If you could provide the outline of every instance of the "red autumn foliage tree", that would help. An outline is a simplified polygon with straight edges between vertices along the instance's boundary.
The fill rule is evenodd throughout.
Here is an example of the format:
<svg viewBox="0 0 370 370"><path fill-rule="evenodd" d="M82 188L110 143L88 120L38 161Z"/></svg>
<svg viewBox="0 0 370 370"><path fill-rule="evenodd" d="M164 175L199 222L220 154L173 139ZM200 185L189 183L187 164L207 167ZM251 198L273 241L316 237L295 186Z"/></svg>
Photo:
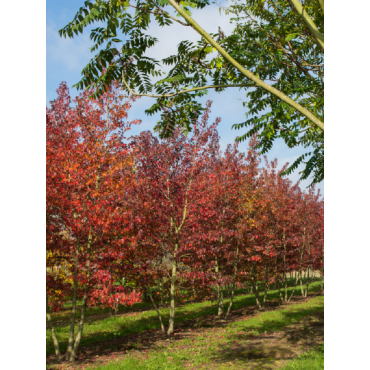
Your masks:
<svg viewBox="0 0 370 370"><path fill-rule="evenodd" d="M130 229L124 205L117 206L120 194L125 193L132 184L130 177L132 158L132 150L125 140L125 133L134 122L126 123L127 111L130 106L128 101L122 103L123 96L119 94L117 86L112 86L104 96L97 100L89 99L89 92L86 91L74 100L75 106L71 107L71 101L66 84L62 83L57 91L58 96L46 113L47 130L47 250L50 256L48 260L54 267L58 259L64 262L64 266L70 266L70 273L63 283L56 286L57 282L48 272L47 283L47 293L53 303L53 309L57 309L66 297L72 298L72 314L66 359L74 362L84 326L86 305L97 303L110 306L121 304L132 304L140 300L138 294L112 285L112 270L108 269L104 262L107 257L112 258L124 244ZM76 338L75 336L76 299L82 299L81 315ZM59 289L64 293L57 297L54 292Z"/></svg>
<svg viewBox="0 0 370 370"><path fill-rule="evenodd" d="M204 180L204 173L207 167L206 163L213 157L218 136L216 129L216 124L209 126L207 124L210 106L208 102L207 109L199 122L194 127L194 132L190 135L186 136L177 128L171 137L161 141L148 132L144 132L134 139L134 144L137 149L135 167L136 182L131 194L132 209L135 209L134 219L137 236L135 247L132 251L132 259L137 282L146 288L155 285L155 280L162 280L165 274L169 274L170 315L167 335L173 335L174 329L176 290L179 277L183 278L190 271L183 262L186 257L195 254L194 235L198 235L201 231L199 221L203 216L209 202L207 186ZM164 328L158 309L156 308L160 319L163 333Z"/></svg>

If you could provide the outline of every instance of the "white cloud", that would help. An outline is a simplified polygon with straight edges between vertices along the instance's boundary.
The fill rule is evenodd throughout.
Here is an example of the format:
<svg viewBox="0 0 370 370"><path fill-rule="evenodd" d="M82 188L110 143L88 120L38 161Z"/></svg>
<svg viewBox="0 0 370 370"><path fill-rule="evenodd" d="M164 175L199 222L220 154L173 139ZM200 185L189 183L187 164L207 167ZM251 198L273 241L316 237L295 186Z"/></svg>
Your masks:
<svg viewBox="0 0 370 370"><path fill-rule="evenodd" d="M68 38L60 37L57 28L54 24L48 24L46 29L47 35L47 56L48 62L55 62L71 70L80 72L88 60L93 56L88 47L93 44L89 38L89 32L85 32L81 35L72 39Z"/></svg>

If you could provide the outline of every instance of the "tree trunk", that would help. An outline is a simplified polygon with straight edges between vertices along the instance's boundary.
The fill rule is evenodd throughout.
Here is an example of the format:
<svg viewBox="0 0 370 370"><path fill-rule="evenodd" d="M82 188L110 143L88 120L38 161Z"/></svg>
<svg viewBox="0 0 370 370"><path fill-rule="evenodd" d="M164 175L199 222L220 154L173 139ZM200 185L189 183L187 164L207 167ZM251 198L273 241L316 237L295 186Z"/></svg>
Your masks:
<svg viewBox="0 0 370 370"><path fill-rule="evenodd" d="M223 296L222 285L221 287L219 283L217 285L217 290L218 308L218 316L219 318L223 316L224 312L224 310L223 306L224 306L223 300ZM219 275L220 271L217 257L215 259L215 271L217 275L218 281L219 279Z"/></svg>
<svg viewBox="0 0 370 370"><path fill-rule="evenodd" d="M233 301L235 289L235 284L234 282L231 286L231 293L229 305L225 316L227 318L229 315L231 310L232 304L233 306Z"/></svg>
<svg viewBox="0 0 370 370"><path fill-rule="evenodd" d="M80 247L79 242L79 238L78 236L77 241L76 252L74 260L73 281L73 285L72 292L73 290L72 303L72 310L70 326L70 332L67 349L66 356L66 360L69 361L72 353L74 341L74 330L76 315L76 311L77 289L77 276L78 260L78 256Z"/></svg>
<svg viewBox="0 0 370 370"><path fill-rule="evenodd" d="M295 279L295 285L293 285L293 290L289 297L288 302L288 303L290 302L292 298L295 293L296 290L298 286L298 274Z"/></svg>
<svg viewBox="0 0 370 370"><path fill-rule="evenodd" d="M283 268L284 286L284 303L287 303L288 301L287 282L287 275L286 256L286 247L285 234L285 230L283 233L283 245L284 249L283 262Z"/></svg>
<svg viewBox="0 0 370 370"><path fill-rule="evenodd" d="M276 291L277 287L277 281L278 277L277 272L277 255L276 253L275 260L275 275L274 288Z"/></svg>
<svg viewBox="0 0 370 370"><path fill-rule="evenodd" d="M256 301L256 303L259 309L263 308L262 307L260 302L259 293L258 283L256 277L256 262L254 262L253 271L253 290L255 295Z"/></svg>
<svg viewBox="0 0 370 370"><path fill-rule="evenodd" d="M306 299L308 295L309 283L310 273L309 275L310 270L308 266L307 275L306 285L305 294Z"/></svg>
<svg viewBox="0 0 370 370"><path fill-rule="evenodd" d="M264 309L266 307L267 293L269 287L268 283L269 273L269 262L267 259L266 266L266 272L265 277L264 292L263 305Z"/></svg>
<svg viewBox="0 0 370 370"><path fill-rule="evenodd" d="M161 302L160 303L161 307L164 307L164 292L163 288L162 281L161 279L158 279L158 290L159 290L161 294L160 293L160 298Z"/></svg>
<svg viewBox="0 0 370 370"><path fill-rule="evenodd" d="M304 227L303 234L303 238L304 242L302 246L300 257L299 277L300 281L301 293L302 297L304 297L304 294L302 280L302 270L303 258L305 246L305 229Z"/></svg>
<svg viewBox="0 0 370 370"><path fill-rule="evenodd" d="M227 318L230 313L233 302L234 295L235 289L235 284L237 276L238 257L238 254L239 250L237 245L236 256L234 266L234 280L232 284L232 287L230 300L229 304L225 317Z"/></svg>
<svg viewBox="0 0 370 370"><path fill-rule="evenodd" d="M280 279L280 275L278 280L277 278L277 282L279 294L281 302L284 302L284 300L281 290Z"/></svg>
<svg viewBox="0 0 370 370"><path fill-rule="evenodd" d="M170 313L169 324L167 334L168 336L172 336L174 332L174 328L175 308L175 294L176 274L177 266L176 259L176 255L178 248L178 243L175 244L175 249L172 260L172 274L171 278L170 297Z"/></svg>
<svg viewBox="0 0 370 370"><path fill-rule="evenodd" d="M46 315L51 333L52 338L55 350L56 358L57 356L57 361L60 362L61 361L61 357L58 340L56 336L56 335L52 321L52 318L49 310L48 297L46 293Z"/></svg>
<svg viewBox="0 0 370 370"><path fill-rule="evenodd" d="M308 260L307 275L307 279L306 284L305 295L303 296L307 297L308 295L309 284L310 274L309 275L310 269L310 248L308 248Z"/></svg>
<svg viewBox="0 0 370 370"><path fill-rule="evenodd" d="M149 291L149 296L156 311L158 315L159 320L160 322L162 335L166 334L165 333L165 328L163 324L162 318L157 306L152 296L151 292L149 288L147 288L148 293Z"/></svg>
<svg viewBox="0 0 370 370"><path fill-rule="evenodd" d="M223 316L224 312L223 306L224 307L223 297L223 293L222 286L218 285L217 284L217 288L218 306L218 316L219 318Z"/></svg>
<svg viewBox="0 0 370 370"><path fill-rule="evenodd" d="M76 358L77 352L81 339L84 325L85 315L87 303L87 288L85 288L85 292L83 300L83 304L81 310L81 315L78 330L70 358L69 362L74 362Z"/></svg>
<svg viewBox="0 0 370 370"><path fill-rule="evenodd" d="M292 292L289 297L287 302L289 303L290 302L292 298L295 293L295 291L297 287L298 286L293 286L293 288Z"/></svg>
<svg viewBox="0 0 370 370"><path fill-rule="evenodd" d="M86 252L87 250L86 273L86 283L84 291L83 302L81 310L81 314L78 331L74 343L72 351L70 355L69 361L74 362L76 357L78 348L80 343L84 326L85 315L87 303L87 299L89 291L90 280L91 274L91 264L90 260L91 256L91 247L93 236L92 226L90 229L88 238Z"/></svg>

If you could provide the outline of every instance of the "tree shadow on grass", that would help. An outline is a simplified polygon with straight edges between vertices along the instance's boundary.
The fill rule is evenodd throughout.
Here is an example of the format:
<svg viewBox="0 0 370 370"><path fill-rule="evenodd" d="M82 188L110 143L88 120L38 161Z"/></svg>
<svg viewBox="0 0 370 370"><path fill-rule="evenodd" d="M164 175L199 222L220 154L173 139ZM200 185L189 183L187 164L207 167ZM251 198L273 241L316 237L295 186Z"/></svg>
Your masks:
<svg viewBox="0 0 370 370"><path fill-rule="evenodd" d="M235 329L227 338L227 343L219 347L218 351L213 356L213 362L221 364L235 362L247 369L267 369L276 368L276 362L290 360L311 348L318 345L323 342L324 332L324 315L322 303L320 302L314 305L303 308L298 307L290 309L289 308L278 311L276 317L267 317L263 318L259 321L255 318L249 322L246 321L243 328L243 323L238 322Z"/></svg>
<svg viewBox="0 0 370 370"><path fill-rule="evenodd" d="M98 327L94 326L94 322L88 322L85 328L80 347L78 361L84 362L93 360L97 356L101 356L111 354L116 351L120 353L133 350L145 351L151 348L163 339L159 329L159 324L157 314L152 311L149 316L136 318L137 313L123 315L111 318L107 318L100 322ZM233 306L232 315L228 320L219 320L216 316L217 308L216 304L201 307L186 305L179 306L176 315L176 331L174 340L187 338L188 335L185 330L191 328L223 327L235 321L240 320L240 315L249 317L260 312L255 305L255 297L248 295L236 296ZM278 292L269 292L266 311L272 310L276 310L279 304L277 300L279 296ZM253 329L259 330L256 334L269 330L271 324L266 323ZM290 314L293 320L299 313L290 312L286 314L287 319L281 322L281 327L285 326ZM65 353L67 345L67 338L60 341L60 349L62 353ZM52 354L54 349L50 339L47 344L47 353ZM108 333L104 328L105 324L109 325L109 321L114 321L114 328L110 327ZM55 361L55 355L48 356L48 363ZM168 322L169 314L163 313L164 323ZM57 328L57 336L59 330L63 328ZM244 332L249 337L250 333ZM297 300L302 300L302 298L297 298Z"/></svg>
<svg viewBox="0 0 370 370"><path fill-rule="evenodd" d="M80 347L103 341L108 341L115 340L120 337L137 334L146 330L158 330L160 327L157 315L154 311L144 310L147 316L138 318L139 312L127 312L123 314L112 317L102 315L98 315L90 319L86 317L86 322ZM176 314L176 328L190 327L194 328L220 326L235 320L235 316L246 315L252 315L259 311L255 304L255 297L250 295L240 295L235 298L232 310L232 316L227 320L218 320L216 315L217 309L216 303L203 302L206 306L201 307L197 304L192 306L186 305L179 305ZM66 327L58 326L56 329L57 336L64 339L59 339L61 351L66 351L69 332ZM278 292L272 291L268 293L268 300L266 310L275 310L276 306L280 306ZM47 354L54 353L54 348L50 337L48 338L47 345ZM162 309L161 312L165 323L167 323L169 318L169 309ZM295 301L303 300L301 297L294 297ZM110 331L106 331L108 326Z"/></svg>

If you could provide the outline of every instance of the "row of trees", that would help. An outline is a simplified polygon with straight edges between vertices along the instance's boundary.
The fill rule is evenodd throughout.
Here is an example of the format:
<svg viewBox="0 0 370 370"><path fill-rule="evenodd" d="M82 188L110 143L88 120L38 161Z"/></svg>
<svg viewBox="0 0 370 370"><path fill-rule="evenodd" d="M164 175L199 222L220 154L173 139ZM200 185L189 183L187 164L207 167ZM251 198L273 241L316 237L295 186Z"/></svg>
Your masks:
<svg viewBox="0 0 370 370"><path fill-rule="evenodd" d="M125 136L130 127L140 122L126 122L130 101L123 101L118 84L113 84L107 93L95 99L88 99L92 91L81 93L72 107L66 83L62 83L58 91L58 96L47 111L47 314L58 359L61 357L49 310L58 310L66 300L72 300L72 315L66 360L74 361L82 335L87 305L99 305L117 310L119 305L129 305L140 301L143 293L148 295L157 313L163 334L174 335L176 303L179 299L213 299L218 301L218 316L229 315L232 308L235 286L249 284L252 288L259 308L265 307L267 290L273 285L279 291L282 302L287 302L292 298L288 294L288 273L297 272L303 295L307 295L308 286L302 286L302 273L309 277L312 271L323 271L323 202L312 187L307 193L280 176L276 160L260 169L260 158L255 148L259 144L255 136L251 139L247 153L239 152L237 144L228 146L224 154L220 149L217 127L219 120L209 125L210 101L200 120L194 122L192 134L185 134L180 127L174 127L170 137L161 140L148 131L131 138ZM169 302L170 315L167 331L159 308ZM76 300L82 300L81 316L75 338ZM231 298L228 307L223 306L223 286L230 286ZM262 282L264 288L262 296L259 291Z"/></svg>

